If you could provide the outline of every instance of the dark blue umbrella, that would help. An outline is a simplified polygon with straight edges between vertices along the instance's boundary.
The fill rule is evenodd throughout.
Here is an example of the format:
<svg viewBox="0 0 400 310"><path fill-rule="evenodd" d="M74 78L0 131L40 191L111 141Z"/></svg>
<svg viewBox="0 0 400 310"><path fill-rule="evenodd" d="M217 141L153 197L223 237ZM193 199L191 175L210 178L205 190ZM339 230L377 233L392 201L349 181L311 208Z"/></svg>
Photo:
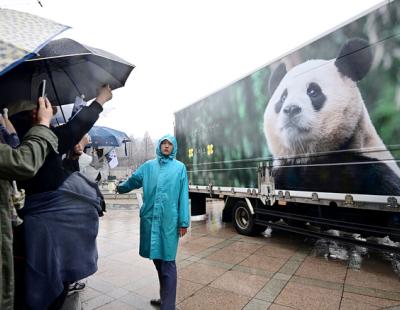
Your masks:
<svg viewBox="0 0 400 310"><path fill-rule="evenodd" d="M95 147L118 147L125 143L130 141L130 140L126 133L111 128L100 126L95 126L89 131L90 139L91 137L91 142L90 146Z"/></svg>

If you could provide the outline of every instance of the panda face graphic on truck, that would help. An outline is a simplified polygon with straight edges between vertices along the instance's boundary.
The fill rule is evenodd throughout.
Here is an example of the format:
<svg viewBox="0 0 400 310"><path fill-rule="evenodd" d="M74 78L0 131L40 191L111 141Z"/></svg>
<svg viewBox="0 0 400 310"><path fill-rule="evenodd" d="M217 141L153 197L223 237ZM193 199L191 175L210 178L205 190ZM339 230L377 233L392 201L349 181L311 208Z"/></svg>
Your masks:
<svg viewBox="0 0 400 310"><path fill-rule="evenodd" d="M338 58L331 60L314 59L301 63L286 72L286 66L282 63L275 69L270 78L269 85L271 96L264 114L264 129L269 149L274 157L289 156L311 153L335 151L341 149L356 137L363 135L365 141L370 140L373 145L366 145L364 141L357 141L355 147L379 146L383 145L371 122L359 89L357 83L368 71L372 60L367 41L356 39L347 43L340 52Z"/></svg>
<svg viewBox="0 0 400 310"><path fill-rule="evenodd" d="M303 143L309 143L313 138L313 129L319 126L318 120L324 111L321 111L326 102L327 98L312 71L316 67L321 64L318 60L312 63L308 62L294 69L285 76L270 102L269 108L274 110L275 114L275 121L278 131L289 148L294 149L303 149Z"/></svg>
<svg viewBox="0 0 400 310"><path fill-rule="evenodd" d="M283 78L273 94L267 106L264 119L266 134L270 148L273 152L278 145L280 155L291 155L313 153L324 147L332 146L331 138L335 137L334 144L339 145L345 142L349 133L354 131L358 119L362 113L362 99L359 91L354 81L342 75L332 61L320 60L310 60L291 69ZM344 132L339 137L338 130Z"/></svg>

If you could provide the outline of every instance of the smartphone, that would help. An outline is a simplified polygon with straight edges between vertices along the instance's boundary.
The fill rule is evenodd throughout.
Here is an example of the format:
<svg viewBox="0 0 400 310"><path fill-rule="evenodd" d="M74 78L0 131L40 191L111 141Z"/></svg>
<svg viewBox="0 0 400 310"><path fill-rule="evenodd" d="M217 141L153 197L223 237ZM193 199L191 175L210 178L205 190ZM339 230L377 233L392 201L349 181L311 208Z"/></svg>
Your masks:
<svg viewBox="0 0 400 310"><path fill-rule="evenodd" d="M42 80L41 84L40 82L39 88L38 97L45 97L46 95L46 80Z"/></svg>
<svg viewBox="0 0 400 310"><path fill-rule="evenodd" d="M46 80L42 80L42 81L39 86L38 93L38 97L46 97ZM37 101L37 109L39 109L39 101Z"/></svg>

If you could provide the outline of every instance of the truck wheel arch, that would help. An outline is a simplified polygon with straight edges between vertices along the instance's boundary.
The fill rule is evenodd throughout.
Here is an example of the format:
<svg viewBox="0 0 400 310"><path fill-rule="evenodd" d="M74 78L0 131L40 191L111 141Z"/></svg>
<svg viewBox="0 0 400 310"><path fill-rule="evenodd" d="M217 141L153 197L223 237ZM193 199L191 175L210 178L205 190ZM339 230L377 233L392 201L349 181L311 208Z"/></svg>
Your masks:
<svg viewBox="0 0 400 310"><path fill-rule="evenodd" d="M255 218L254 209L249 198L234 198L228 197L225 206L231 213L231 219L236 230L240 234L250 236L255 235L265 230L267 226L257 225L255 222Z"/></svg>

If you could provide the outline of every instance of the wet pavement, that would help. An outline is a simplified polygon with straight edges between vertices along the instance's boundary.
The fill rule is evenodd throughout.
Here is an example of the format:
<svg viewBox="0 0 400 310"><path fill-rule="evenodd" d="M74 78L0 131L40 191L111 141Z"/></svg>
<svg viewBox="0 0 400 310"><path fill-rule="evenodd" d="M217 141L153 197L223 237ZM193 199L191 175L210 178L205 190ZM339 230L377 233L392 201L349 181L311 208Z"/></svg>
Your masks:
<svg viewBox="0 0 400 310"><path fill-rule="evenodd" d="M201 309L243 309L247 310L264 309L278 310L291 309L400 309L400 277L394 270L391 262L378 254L362 252L356 265L350 259L344 260L332 259L332 252L325 242L326 251L322 254L320 244L295 234L275 231L256 237L249 237L238 235L230 223L224 223L220 221L223 203L218 201L207 201L207 219L203 221L193 222L188 234L180 241L177 263L178 271L177 308L182 310ZM139 230L139 209L136 201L132 199L108 199L108 213L101 219L98 239L99 257L99 269L96 274L87 279L87 287L80 295L85 310L94 309L155 309L149 303L150 299L158 297L158 281L156 271L151 261L138 256Z"/></svg>

